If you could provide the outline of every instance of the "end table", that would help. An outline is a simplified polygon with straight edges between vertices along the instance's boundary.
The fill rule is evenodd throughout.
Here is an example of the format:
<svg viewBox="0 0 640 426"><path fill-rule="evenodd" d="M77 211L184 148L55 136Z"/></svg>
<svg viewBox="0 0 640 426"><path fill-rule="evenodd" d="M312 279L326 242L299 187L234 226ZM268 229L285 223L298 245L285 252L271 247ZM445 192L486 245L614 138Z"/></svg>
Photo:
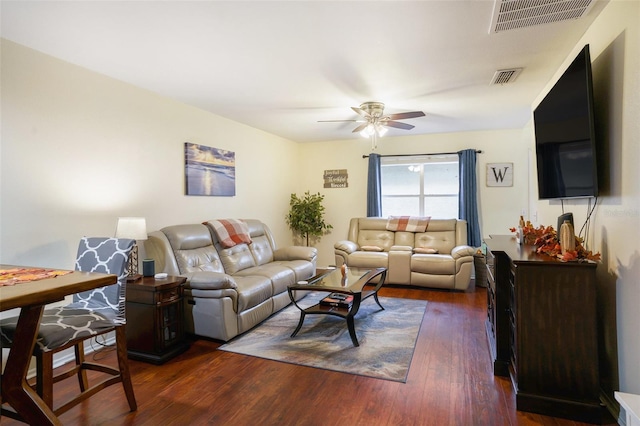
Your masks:
<svg viewBox="0 0 640 426"><path fill-rule="evenodd" d="M189 346L185 338L183 318L183 288L186 278L177 276L169 276L163 279L156 279L152 277L145 277L135 282L127 283L126 298L126 313L127 321L126 328L128 355L132 359L149 362L155 364L161 364L173 357L187 350Z"/></svg>

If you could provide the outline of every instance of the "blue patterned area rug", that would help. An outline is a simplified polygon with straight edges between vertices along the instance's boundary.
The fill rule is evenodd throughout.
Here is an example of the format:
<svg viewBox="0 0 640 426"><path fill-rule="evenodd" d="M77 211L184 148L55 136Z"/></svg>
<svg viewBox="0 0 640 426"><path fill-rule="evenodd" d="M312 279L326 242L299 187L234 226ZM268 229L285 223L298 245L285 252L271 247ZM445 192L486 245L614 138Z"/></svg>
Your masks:
<svg viewBox="0 0 640 426"><path fill-rule="evenodd" d="M417 338L426 308L427 301L395 298L380 297L380 301L385 310L381 310L372 297L364 301L355 317L355 328L360 347L353 346L345 319L328 315L307 315L300 331L294 338L290 337L299 320L300 312L295 306L291 305L269 318L257 327L221 346L221 350L284 362L405 383L406 381ZM302 306L311 306L327 293L311 293L298 302Z"/></svg>

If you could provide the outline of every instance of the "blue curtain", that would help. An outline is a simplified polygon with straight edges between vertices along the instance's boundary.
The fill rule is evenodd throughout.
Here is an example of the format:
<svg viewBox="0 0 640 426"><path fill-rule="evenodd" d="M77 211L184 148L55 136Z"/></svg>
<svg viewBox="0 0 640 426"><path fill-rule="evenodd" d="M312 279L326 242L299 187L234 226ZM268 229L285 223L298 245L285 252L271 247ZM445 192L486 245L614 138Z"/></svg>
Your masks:
<svg viewBox="0 0 640 426"><path fill-rule="evenodd" d="M479 220L477 197L476 160L476 153L475 149L469 149L458 152L459 160L459 218L467 221L467 236L469 245L475 247L480 247L482 243Z"/></svg>
<svg viewBox="0 0 640 426"><path fill-rule="evenodd" d="M382 215L381 200L381 184L380 155L373 153L369 155L368 172L367 199L367 217L378 217Z"/></svg>

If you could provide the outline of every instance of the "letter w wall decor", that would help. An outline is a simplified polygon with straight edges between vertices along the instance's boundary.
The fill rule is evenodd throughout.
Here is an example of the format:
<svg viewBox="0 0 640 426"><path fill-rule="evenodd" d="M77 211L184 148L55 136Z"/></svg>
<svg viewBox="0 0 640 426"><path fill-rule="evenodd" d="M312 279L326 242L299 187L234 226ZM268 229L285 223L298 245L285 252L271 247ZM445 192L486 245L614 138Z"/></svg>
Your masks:
<svg viewBox="0 0 640 426"><path fill-rule="evenodd" d="M509 187L513 186L513 163L488 163L486 170L486 185L489 187Z"/></svg>

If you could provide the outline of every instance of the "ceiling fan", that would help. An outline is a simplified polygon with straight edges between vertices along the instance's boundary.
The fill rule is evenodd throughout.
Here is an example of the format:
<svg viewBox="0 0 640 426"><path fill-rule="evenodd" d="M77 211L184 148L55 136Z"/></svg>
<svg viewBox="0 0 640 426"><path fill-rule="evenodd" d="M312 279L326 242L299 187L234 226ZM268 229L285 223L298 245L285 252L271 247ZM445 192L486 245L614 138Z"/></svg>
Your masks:
<svg viewBox="0 0 640 426"><path fill-rule="evenodd" d="M369 137L374 136L383 136L386 132L388 127L392 127L405 130L412 130L415 126L397 121L400 120L425 116L425 113L421 111L416 111L384 115L384 103L378 102L366 102L357 107L350 108L363 118L362 119L342 120L322 120L318 122L357 122L361 124L354 128L353 133L360 133L364 136Z"/></svg>

